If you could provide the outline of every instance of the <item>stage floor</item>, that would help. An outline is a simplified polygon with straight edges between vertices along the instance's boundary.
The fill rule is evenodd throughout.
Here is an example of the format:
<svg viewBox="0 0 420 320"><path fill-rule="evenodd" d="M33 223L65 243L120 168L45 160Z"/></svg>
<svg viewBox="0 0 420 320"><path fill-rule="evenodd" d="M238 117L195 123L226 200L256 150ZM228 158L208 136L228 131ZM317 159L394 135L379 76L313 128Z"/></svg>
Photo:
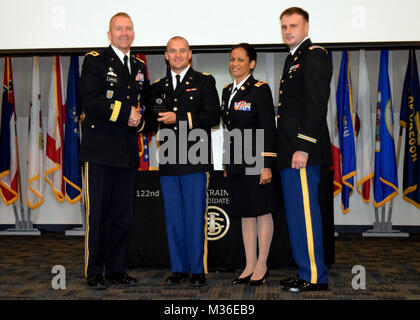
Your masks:
<svg viewBox="0 0 420 320"><path fill-rule="evenodd" d="M350 234L341 234L336 238L335 263L329 268L330 291L294 294L284 291L278 284L279 280L295 274L295 270L290 268L271 269L267 284L259 287L233 286L229 282L237 276L237 272L210 272L207 276L207 284L199 288L191 287L188 283L177 286L164 285L164 280L170 273L169 268L134 268L127 272L138 279L138 286L128 288L113 286L105 290L97 291L89 289L83 277L84 237L67 237L60 233L44 233L40 236L4 236L0 238L0 300L7 300L306 300L315 299L338 300L420 300L420 235L412 235L408 238L364 238L360 235ZM65 289L52 289L52 281L56 274L51 271L56 264L65 267ZM362 274L352 272L353 266L362 266L366 273L365 289L353 289L352 284L353 278Z"/></svg>

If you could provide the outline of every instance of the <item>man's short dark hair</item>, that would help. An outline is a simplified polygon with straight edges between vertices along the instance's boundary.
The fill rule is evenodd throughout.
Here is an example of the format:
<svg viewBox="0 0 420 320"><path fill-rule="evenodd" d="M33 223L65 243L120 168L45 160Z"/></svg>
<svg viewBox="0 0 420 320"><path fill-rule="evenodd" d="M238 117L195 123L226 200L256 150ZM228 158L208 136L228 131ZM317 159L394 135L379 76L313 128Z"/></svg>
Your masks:
<svg viewBox="0 0 420 320"><path fill-rule="evenodd" d="M290 7L282 12L280 16L280 18L281 20L284 15L290 15L297 14L302 16L306 22L309 22L309 16L308 12L301 8L297 7Z"/></svg>

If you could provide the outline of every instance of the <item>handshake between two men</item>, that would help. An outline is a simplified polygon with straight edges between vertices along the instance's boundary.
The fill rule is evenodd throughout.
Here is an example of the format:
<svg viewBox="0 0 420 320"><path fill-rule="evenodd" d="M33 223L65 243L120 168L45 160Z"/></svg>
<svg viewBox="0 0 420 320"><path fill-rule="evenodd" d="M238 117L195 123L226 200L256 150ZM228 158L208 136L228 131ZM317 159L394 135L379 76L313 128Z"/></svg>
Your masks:
<svg viewBox="0 0 420 320"><path fill-rule="evenodd" d="M136 127L140 124L142 117L141 113L140 112L140 107L136 107L132 106L131 109L130 118L129 116L128 125L131 127Z"/></svg>

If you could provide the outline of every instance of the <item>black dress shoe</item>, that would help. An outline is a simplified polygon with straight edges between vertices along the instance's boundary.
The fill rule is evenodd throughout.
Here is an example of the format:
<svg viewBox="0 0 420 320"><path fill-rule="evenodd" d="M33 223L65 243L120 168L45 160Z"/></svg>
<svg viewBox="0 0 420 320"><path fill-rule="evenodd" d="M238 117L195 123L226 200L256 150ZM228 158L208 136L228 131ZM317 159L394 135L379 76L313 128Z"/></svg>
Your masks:
<svg viewBox="0 0 420 320"><path fill-rule="evenodd" d="M165 283L170 284L178 284L185 281L189 276L189 274L187 273L173 272L172 275L167 278L166 277Z"/></svg>
<svg viewBox="0 0 420 320"><path fill-rule="evenodd" d="M244 284L248 283L248 282L250 279L253 273L249 274L251 275L242 278L238 278L240 277L234 279L233 281L232 279L232 284L235 285L240 284Z"/></svg>
<svg viewBox="0 0 420 320"><path fill-rule="evenodd" d="M328 284L326 283L319 283L315 284L301 279L299 279L296 283L289 287L290 286L285 286L284 289L286 291L293 292L314 291L321 291L328 290Z"/></svg>
<svg viewBox="0 0 420 320"><path fill-rule="evenodd" d="M248 282L248 285L251 286L259 286L266 283L266 281L269 275L269 273L268 268L266 272L263 277L263 278L256 280L251 280L251 278Z"/></svg>
<svg viewBox="0 0 420 320"><path fill-rule="evenodd" d="M137 280L124 272L120 273L116 273L111 275L105 276L106 280L108 280L113 284L117 284L128 285L128 286L137 284Z"/></svg>
<svg viewBox="0 0 420 320"><path fill-rule="evenodd" d="M287 278L280 280L279 284L282 286L285 286L290 287L294 285L299 279L299 276L297 275L294 276L289 278Z"/></svg>
<svg viewBox="0 0 420 320"><path fill-rule="evenodd" d="M88 276L87 279L87 283L88 287L89 287L96 290L103 290L109 287L108 283L104 280L103 276L99 275L95 275L93 276Z"/></svg>
<svg viewBox="0 0 420 320"><path fill-rule="evenodd" d="M200 285L204 285L206 282L205 274L192 274L190 281L192 285L198 286Z"/></svg>

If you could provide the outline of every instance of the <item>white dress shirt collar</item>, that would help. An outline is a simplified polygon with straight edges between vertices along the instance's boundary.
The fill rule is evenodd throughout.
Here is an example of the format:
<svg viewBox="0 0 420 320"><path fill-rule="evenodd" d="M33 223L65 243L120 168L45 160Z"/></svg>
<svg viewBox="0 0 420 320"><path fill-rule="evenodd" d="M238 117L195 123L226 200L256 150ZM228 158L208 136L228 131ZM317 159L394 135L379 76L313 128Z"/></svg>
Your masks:
<svg viewBox="0 0 420 320"><path fill-rule="evenodd" d="M130 57L130 51L129 51L125 54L120 50L116 48L116 47L111 44L111 46L115 53L118 57L124 66L124 56L127 55L128 57L128 67L130 72L131 72Z"/></svg>
<svg viewBox="0 0 420 320"><path fill-rule="evenodd" d="M187 66L187 68L182 71L179 75L180 75L180 83L181 81L182 83L183 79L188 71L190 67L191 66ZM171 74L173 86L173 88L177 89L176 88L176 76L177 74L171 70Z"/></svg>
<svg viewBox="0 0 420 320"><path fill-rule="evenodd" d="M298 46L297 46L292 50L290 50L290 54L293 55L294 55L294 54L303 42L307 40L309 37L306 37L301 43L300 42Z"/></svg>

